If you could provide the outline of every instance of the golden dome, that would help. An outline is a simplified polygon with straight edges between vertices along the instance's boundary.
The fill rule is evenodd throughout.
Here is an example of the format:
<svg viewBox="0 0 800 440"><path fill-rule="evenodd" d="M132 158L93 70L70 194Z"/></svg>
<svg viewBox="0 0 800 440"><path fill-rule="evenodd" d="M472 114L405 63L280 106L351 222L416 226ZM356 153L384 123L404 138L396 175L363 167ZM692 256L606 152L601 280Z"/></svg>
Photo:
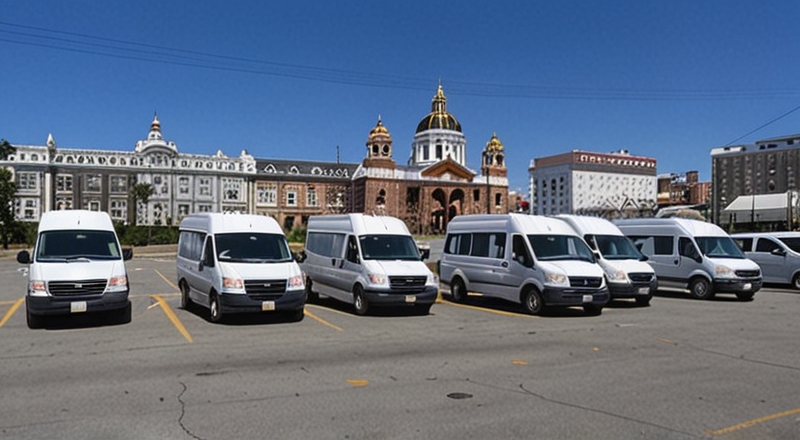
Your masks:
<svg viewBox="0 0 800 440"><path fill-rule="evenodd" d="M462 132L461 125L452 114L447 112L446 103L447 99L443 92L443 89L440 83L437 92L432 101L432 107L431 112L422 119L418 125L416 132L417 133L432 129L445 129Z"/></svg>
<svg viewBox="0 0 800 440"><path fill-rule="evenodd" d="M489 142L487 142L486 147L486 152L500 152L504 151L504 147L501 141L497 137L496 133L493 133L493 135Z"/></svg>
<svg viewBox="0 0 800 440"><path fill-rule="evenodd" d="M378 121L375 127L371 129L366 144L367 146L377 143L384 143L388 142L391 143L391 136L388 130L382 123L380 116L379 115Z"/></svg>

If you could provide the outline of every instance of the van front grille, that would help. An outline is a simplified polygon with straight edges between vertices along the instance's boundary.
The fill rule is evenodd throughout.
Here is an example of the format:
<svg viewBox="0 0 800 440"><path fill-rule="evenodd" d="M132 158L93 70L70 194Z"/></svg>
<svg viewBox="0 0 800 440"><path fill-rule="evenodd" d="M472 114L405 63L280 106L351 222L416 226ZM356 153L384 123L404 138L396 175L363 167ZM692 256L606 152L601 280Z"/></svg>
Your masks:
<svg viewBox="0 0 800 440"><path fill-rule="evenodd" d="M745 278L752 278L757 277L760 275L759 270L736 270L735 273L738 277Z"/></svg>
<svg viewBox="0 0 800 440"><path fill-rule="evenodd" d="M596 277L569 277L570 285L572 287L597 288L601 286L602 282L602 278Z"/></svg>
<svg viewBox="0 0 800 440"><path fill-rule="evenodd" d="M272 300L280 298L285 293L287 280L283 279L274 279L272 280L245 280L244 284L246 293L251 298L257 300Z"/></svg>
<svg viewBox="0 0 800 440"><path fill-rule="evenodd" d="M51 295L56 296L68 296L91 295L103 294L107 284L107 280L103 279L93 279L91 280L59 281L52 281L48 282L48 289Z"/></svg>
<svg viewBox="0 0 800 440"><path fill-rule="evenodd" d="M630 273L628 275L632 282L639 283L648 283L653 280L654 274L650 273L649 273Z"/></svg>
<svg viewBox="0 0 800 440"><path fill-rule="evenodd" d="M418 290L424 288L427 280L427 276L390 276L389 279L391 289L404 290Z"/></svg>

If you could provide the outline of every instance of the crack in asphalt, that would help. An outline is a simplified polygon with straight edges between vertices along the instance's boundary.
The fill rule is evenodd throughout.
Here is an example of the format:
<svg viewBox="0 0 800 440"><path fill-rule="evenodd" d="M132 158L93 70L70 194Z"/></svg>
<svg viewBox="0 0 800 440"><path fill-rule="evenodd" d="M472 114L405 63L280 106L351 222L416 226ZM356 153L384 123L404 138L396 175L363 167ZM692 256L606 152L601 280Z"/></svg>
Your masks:
<svg viewBox="0 0 800 440"><path fill-rule="evenodd" d="M182 387L182 390L177 397L177 399L181 406L181 412L179 417L178 422L180 426L186 434L197 440L205 440L198 436L193 433L184 425L183 420L186 410L185 406L186 406L185 402L182 399L182 397L187 390L186 384L182 382L179 382Z"/></svg>

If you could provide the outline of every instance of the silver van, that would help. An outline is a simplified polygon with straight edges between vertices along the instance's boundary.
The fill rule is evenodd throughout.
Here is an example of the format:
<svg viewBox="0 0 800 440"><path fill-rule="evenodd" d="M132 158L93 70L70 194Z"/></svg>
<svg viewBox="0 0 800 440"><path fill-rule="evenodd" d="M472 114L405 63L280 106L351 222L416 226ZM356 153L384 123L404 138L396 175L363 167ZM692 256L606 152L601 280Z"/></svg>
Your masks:
<svg viewBox="0 0 800 440"><path fill-rule="evenodd" d="M630 238L639 250L648 257L647 261L653 268L658 278L658 286L689 291L692 296L698 299L712 299L716 293L734 293L740 300L747 301L752 300L755 294L762 286L762 279L760 267L749 259L745 255L726 232L714 224L696 220L677 218L641 218L616 220L614 222L623 233Z"/></svg>
<svg viewBox="0 0 800 440"><path fill-rule="evenodd" d="M282 230L273 218L260 215L209 213L187 215L181 222L176 266L177 280L181 293L181 305L185 310L195 304L208 308L211 321L220 322L226 314L244 312L285 312L293 322L303 320L306 296L302 272L294 259Z"/></svg>
<svg viewBox="0 0 800 440"><path fill-rule="evenodd" d="M800 289L800 232L766 232L764 233L738 233L731 236L743 251L747 257L757 263L761 269L764 283L790 284L796 289Z"/></svg>
<svg viewBox="0 0 800 440"><path fill-rule="evenodd" d="M520 304L527 314L539 314L552 307L581 306L588 315L600 315L610 296L604 273L591 250L567 223L555 218L520 214L501 214L497 215L463 215L455 217L448 225L440 267L440 276L443 283L450 286L451 297L456 303L465 301L469 291Z"/></svg>
<svg viewBox="0 0 800 440"><path fill-rule="evenodd" d="M305 274L309 300L313 301L322 295L353 305L356 313L362 315L367 313L374 306L393 306L412 307L417 314L427 315L439 292L439 280L422 261L419 248L402 220L389 216L354 214L311 216L308 221L305 249L300 256L300 265Z"/></svg>

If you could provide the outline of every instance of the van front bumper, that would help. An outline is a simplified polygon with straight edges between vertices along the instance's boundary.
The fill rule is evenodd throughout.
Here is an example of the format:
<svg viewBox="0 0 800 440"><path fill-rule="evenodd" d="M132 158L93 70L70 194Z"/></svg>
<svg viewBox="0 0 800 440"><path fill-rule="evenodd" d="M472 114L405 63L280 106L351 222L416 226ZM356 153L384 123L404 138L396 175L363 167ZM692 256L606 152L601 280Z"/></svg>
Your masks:
<svg viewBox="0 0 800 440"><path fill-rule="evenodd" d="M632 298L652 296L656 292L658 285L657 280L655 277L648 283L608 283L608 286L611 298Z"/></svg>
<svg viewBox="0 0 800 440"><path fill-rule="evenodd" d="M222 313L249 313L267 311L291 311L303 308L306 301L306 293L304 289L287 291L281 296L274 299L267 300L245 294L222 293L218 296ZM265 310L265 302L271 302L274 307L272 310Z"/></svg>
<svg viewBox="0 0 800 440"><path fill-rule="evenodd" d="M71 304L78 302L86 302L86 312L101 312L121 309L127 307L128 303L128 291L120 292L107 293L100 295L49 296L26 296L26 307L29 313L36 315L66 315L71 314Z"/></svg>
<svg viewBox="0 0 800 440"><path fill-rule="evenodd" d="M545 287L542 293L544 302L546 306L573 306L596 305L594 306L605 305L610 299L610 294L608 288L598 289L578 289L570 287L561 288L553 287Z"/></svg>
<svg viewBox="0 0 800 440"><path fill-rule="evenodd" d="M763 283L761 278L752 278L748 279L714 279L713 284L714 291L718 293L723 293L756 292L761 289Z"/></svg>
<svg viewBox="0 0 800 440"><path fill-rule="evenodd" d="M438 295L439 290L437 286L426 286L424 290L420 292L407 292L394 290L365 290L367 301L370 305L380 306L413 305L417 304L422 305L428 305L434 303Z"/></svg>

